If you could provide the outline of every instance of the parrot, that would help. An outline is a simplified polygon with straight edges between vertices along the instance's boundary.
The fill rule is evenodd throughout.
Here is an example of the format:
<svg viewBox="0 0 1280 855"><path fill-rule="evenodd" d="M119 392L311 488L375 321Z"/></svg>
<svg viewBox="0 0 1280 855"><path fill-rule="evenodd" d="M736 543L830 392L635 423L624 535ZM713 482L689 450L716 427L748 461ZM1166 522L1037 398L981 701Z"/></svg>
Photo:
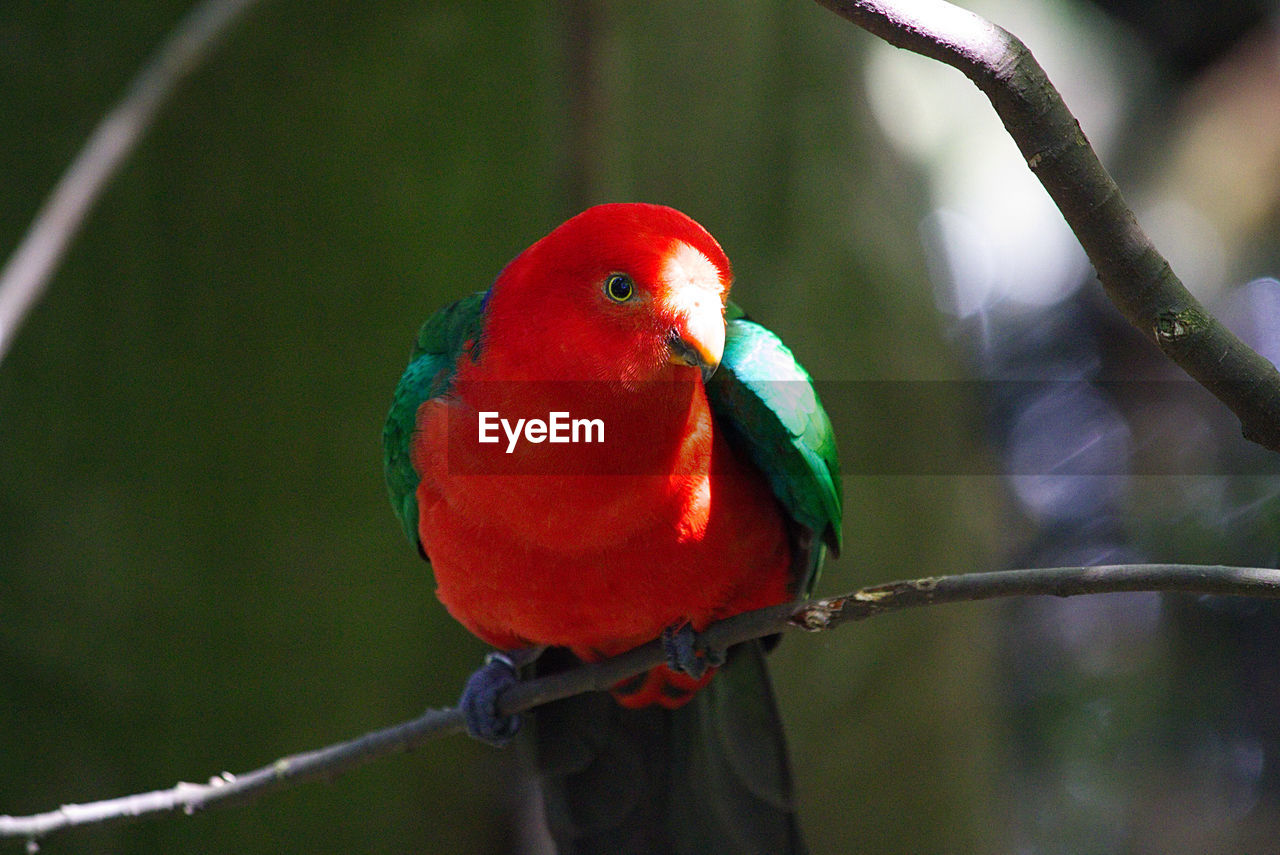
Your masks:
<svg viewBox="0 0 1280 855"><path fill-rule="evenodd" d="M391 503L409 541L430 565L442 605L467 630L495 649L468 681L460 702L472 735L501 746L514 738L538 783L548 830L560 853L804 853L783 729L763 658L778 636L717 650L703 648L697 635L717 619L810 596L826 558L841 550L842 493L834 431L809 375L779 338L727 299L733 275L726 253L706 229L676 209L643 202L592 206L564 222L508 262L490 286L440 309L420 327L383 430L384 472ZM666 663L603 692L583 693L509 718L497 714L497 696L512 682L612 656L661 638Z"/></svg>

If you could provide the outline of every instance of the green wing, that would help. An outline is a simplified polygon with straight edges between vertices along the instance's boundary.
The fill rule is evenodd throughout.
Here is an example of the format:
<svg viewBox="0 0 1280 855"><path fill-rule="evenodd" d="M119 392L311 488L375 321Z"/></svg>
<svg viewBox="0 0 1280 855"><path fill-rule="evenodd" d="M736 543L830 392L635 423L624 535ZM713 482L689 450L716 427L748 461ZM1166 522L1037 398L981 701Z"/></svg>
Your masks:
<svg viewBox="0 0 1280 855"><path fill-rule="evenodd" d="M795 521L810 533L804 536L812 542L799 544L807 552L798 585L798 595L807 596L815 584L824 556L824 544L838 554L841 544L842 492L834 430L816 394L810 376L776 335L746 318L742 310L730 302L726 312L727 330L722 364L707 384L707 394L718 425L726 430L730 443L761 469L777 498Z"/></svg>
<svg viewBox="0 0 1280 855"><path fill-rule="evenodd" d="M422 326L415 341L409 363L397 386L383 432L384 474L392 506L411 542L422 552L418 534L418 511L416 497L419 476L412 464L410 449L418 410L422 403L447 391L452 380L458 359L465 350L475 355L482 324L486 292L480 292L463 298L437 311Z"/></svg>

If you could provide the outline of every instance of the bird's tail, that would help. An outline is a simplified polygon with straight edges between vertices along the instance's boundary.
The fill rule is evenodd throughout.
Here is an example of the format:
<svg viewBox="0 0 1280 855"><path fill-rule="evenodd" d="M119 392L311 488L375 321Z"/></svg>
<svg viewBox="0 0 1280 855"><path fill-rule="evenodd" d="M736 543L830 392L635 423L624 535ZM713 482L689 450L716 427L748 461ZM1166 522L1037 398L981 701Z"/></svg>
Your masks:
<svg viewBox="0 0 1280 855"><path fill-rule="evenodd" d="M561 855L652 853L751 855L788 855L806 852L797 821L785 740L759 640L733 647L715 677L690 702L674 710L656 706L627 710L606 692L588 693L546 705L529 715L520 742L540 781L548 827Z"/></svg>

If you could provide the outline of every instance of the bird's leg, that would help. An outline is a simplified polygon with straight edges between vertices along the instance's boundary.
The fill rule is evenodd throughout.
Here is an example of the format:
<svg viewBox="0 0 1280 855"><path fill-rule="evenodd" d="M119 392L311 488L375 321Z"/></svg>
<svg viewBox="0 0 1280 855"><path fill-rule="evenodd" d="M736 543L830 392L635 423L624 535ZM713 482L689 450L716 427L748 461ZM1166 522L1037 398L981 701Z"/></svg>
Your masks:
<svg viewBox="0 0 1280 855"><path fill-rule="evenodd" d="M521 719L519 715L501 716L498 710L498 702L502 692L519 681L519 671L538 657L544 648L537 647L503 651L493 651L486 655L484 665L469 676L458 704L463 713L467 730L472 737L499 747L505 745L519 730Z"/></svg>
<svg viewBox="0 0 1280 855"><path fill-rule="evenodd" d="M697 634L688 622L666 627L662 632L661 639L667 667L674 671L684 673L695 679L700 679L706 672L709 667L718 667L725 662L725 651L709 649L701 644Z"/></svg>

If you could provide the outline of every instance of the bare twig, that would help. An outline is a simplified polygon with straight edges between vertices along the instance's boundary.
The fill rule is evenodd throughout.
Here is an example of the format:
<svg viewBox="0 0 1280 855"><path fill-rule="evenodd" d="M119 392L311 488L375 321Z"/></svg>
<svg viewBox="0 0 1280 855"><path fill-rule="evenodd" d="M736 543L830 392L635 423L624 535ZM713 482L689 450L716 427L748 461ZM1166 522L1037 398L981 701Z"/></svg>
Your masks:
<svg viewBox="0 0 1280 855"><path fill-rule="evenodd" d="M924 578L868 587L840 596L746 612L711 625L699 638L706 647L716 649L795 628L817 631L895 611L937 604L1034 595L1068 596L1134 591L1156 591L1280 598L1280 570L1221 566L1149 564L1000 571ZM329 779L379 757L411 750L435 738L463 731L463 717L458 709L429 710L418 718L317 750L291 755L243 775L220 774L205 784L181 783L169 789L79 805L66 805L50 812L22 817L0 816L0 836L35 841L51 833L78 825L108 823L178 810L190 814L207 808L243 802L293 783L320 777ZM503 694L500 712L512 714L580 693L603 689L664 662L662 648L656 641L611 659L517 684Z"/></svg>
<svg viewBox="0 0 1280 855"><path fill-rule="evenodd" d="M253 0L204 0L184 17L150 61L134 79L122 100L106 115L44 203L33 224L0 273L0 357L2 361L27 314L43 294L51 276L100 193L151 124L157 112L181 81L204 59L220 36L257 1Z"/></svg>
<svg viewBox="0 0 1280 855"><path fill-rule="evenodd" d="M1113 303L1140 331L1238 416L1245 437L1271 450L1280 452L1280 372L1219 322L1185 288L1141 228L1062 99L1026 46L1011 34L978 16L939 0L817 0L821 5L894 45L958 68L988 97L1006 129L1080 241Z"/></svg>
<svg viewBox="0 0 1280 855"><path fill-rule="evenodd" d="M416 719L369 733L346 742L281 758L270 764L242 775L223 773L212 778L205 784L181 782L171 788L79 805L65 805L49 812L23 817L0 816L0 837L15 837L35 841L52 832L76 826L113 822L180 810L189 815L206 808L243 802L286 785L323 776L334 776L374 759L413 748L435 737L463 731L462 713L454 709L428 710Z"/></svg>

